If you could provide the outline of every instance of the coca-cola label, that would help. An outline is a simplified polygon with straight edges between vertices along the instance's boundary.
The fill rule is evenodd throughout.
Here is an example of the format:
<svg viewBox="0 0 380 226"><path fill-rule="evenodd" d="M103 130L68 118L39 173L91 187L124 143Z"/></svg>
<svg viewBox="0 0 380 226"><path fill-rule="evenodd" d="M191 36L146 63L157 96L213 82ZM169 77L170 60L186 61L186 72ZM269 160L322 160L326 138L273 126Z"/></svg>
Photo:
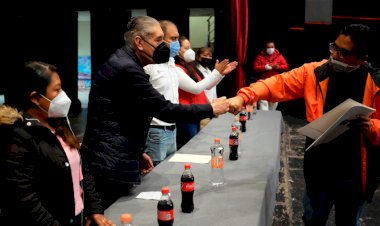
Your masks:
<svg viewBox="0 0 380 226"><path fill-rule="evenodd" d="M214 168L223 168L223 158L217 157L213 157L211 160L211 167Z"/></svg>
<svg viewBox="0 0 380 226"><path fill-rule="evenodd" d="M239 143L239 139L240 138L236 139L231 138L230 140L229 138L229 145L233 146L237 146Z"/></svg>
<svg viewBox="0 0 380 226"><path fill-rule="evenodd" d="M174 211L173 209L171 210L158 210L158 219L162 221L169 221L174 219Z"/></svg>
<svg viewBox="0 0 380 226"><path fill-rule="evenodd" d="M182 182L181 187L182 191L189 192L194 191L194 182Z"/></svg>
<svg viewBox="0 0 380 226"><path fill-rule="evenodd" d="M247 116L240 116L240 121L246 121L247 120Z"/></svg>

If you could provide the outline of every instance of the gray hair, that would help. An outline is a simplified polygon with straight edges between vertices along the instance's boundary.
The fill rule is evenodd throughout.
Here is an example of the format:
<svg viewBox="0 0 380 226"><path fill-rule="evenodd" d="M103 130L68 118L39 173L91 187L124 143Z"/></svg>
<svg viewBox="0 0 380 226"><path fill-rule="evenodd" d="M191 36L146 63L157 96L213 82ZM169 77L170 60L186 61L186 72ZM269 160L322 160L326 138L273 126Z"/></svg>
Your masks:
<svg viewBox="0 0 380 226"><path fill-rule="evenodd" d="M124 33L124 37L125 43L128 46L133 49L135 49L133 42L134 37L139 36L143 37L141 38L146 38L150 36L152 31L151 30L151 29L153 25L159 25L159 23L155 18L147 16L136 16L138 17L131 18L131 19L128 23L127 27L127 31Z"/></svg>

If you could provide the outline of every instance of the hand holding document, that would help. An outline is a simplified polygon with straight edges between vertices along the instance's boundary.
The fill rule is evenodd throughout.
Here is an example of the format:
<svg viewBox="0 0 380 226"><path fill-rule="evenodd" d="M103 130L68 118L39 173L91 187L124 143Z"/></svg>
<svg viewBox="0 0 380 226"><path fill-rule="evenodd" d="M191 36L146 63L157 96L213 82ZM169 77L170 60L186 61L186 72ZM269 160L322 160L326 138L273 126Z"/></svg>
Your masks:
<svg viewBox="0 0 380 226"><path fill-rule="evenodd" d="M305 151L314 146L321 144L326 143L334 139L341 134L348 130L349 128L345 122L354 119L358 116L364 115L368 116L376 110L374 109L355 101L351 99L348 99L342 103L319 118L299 129L298 128L298 132L315 140Z"/></svg>

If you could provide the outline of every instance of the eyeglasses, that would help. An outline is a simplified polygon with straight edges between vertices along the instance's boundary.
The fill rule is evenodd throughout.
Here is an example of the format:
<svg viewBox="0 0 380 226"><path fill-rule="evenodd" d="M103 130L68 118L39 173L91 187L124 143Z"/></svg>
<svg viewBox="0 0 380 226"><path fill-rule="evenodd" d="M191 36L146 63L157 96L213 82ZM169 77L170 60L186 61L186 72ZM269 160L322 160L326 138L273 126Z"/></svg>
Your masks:
<svg viewBox="0 0 380 226"><path fill-rule="evenodd" d="M330 53L333 53L337 52L338 56L341 57L347 57L354 54L354 53L355 52L351 51L341 48L337 47L335 43L330 43L329 45L329 49Z"/></svg>

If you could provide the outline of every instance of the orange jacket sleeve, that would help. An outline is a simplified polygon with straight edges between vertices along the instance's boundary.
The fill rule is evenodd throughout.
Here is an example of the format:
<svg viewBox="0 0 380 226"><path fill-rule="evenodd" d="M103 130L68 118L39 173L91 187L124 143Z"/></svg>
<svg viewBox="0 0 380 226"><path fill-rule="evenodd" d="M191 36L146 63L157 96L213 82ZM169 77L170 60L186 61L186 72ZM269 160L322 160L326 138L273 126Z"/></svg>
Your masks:
<svg viewBox="0 0 380 226"><path fill-rule="evenodd" d="M373 145L380 146L380 92L379 90L375 96L374 95L373 102L373 108L377 109L376 110L371 117L370 123L370 127L368 132L367 135L368 138Z"/></svg>
<svg viewBox="0 0 380 226"><path fill-rule="evenodd" d="M286 101L294 99L303 97L304 89L304 85L305 79L315 79L313 75L308 75L305 65L290 71L279 74L263 80L259 80L248 87L241 88L236 95L240 96L244 99L244 103L256 102L263 99L273 102L277 102Z"/></svg>

